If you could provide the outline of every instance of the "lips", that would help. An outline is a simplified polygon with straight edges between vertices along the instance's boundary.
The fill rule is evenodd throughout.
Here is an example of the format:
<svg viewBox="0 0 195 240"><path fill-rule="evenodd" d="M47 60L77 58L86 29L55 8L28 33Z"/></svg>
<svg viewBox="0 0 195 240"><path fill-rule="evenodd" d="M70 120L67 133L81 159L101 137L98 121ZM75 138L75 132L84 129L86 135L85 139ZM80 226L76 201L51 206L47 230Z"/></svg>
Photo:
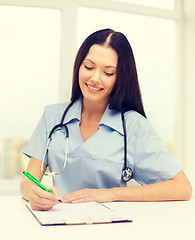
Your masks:
<svg viewBox="0 0 195 240"><path fill-rule="evenodd" d="M85 83L89 91L95 92L99 92L104 89L96 86L95 86Z"/></svg>

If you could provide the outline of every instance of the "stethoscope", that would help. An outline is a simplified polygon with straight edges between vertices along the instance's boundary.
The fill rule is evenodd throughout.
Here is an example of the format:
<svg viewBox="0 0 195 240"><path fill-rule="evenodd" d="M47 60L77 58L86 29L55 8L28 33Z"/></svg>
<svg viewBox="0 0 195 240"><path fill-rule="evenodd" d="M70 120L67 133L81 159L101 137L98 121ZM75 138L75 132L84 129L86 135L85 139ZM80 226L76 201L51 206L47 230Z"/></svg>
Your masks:
<svg viewBox="0 0 195 240"><path fill-rule="evenodd" d="M60 174L64 172L66 166L68 150L69 136L69 134L68 127L63 123L66 115L68 111L73 104L75 102L71 102L65 110L62 116L60 123L54 126L50 132L48 138L42 161L41 170L42 174L48 176L55 176ZM66 147L65 151L64 164L60 172L44 172L43 168L43 164L45 159L46 154L48 150L49 145L52 139L52 135L55 131L57 129L61 128L60 129L64 128L65 130ZM127 144L126 127L124 115L125 114L121 113L121 117L123 126L124 136L124 168L122 172L122 180L126 182L127 182L132 178L133 174L133 172L131 168L127 167Z"/></svg>

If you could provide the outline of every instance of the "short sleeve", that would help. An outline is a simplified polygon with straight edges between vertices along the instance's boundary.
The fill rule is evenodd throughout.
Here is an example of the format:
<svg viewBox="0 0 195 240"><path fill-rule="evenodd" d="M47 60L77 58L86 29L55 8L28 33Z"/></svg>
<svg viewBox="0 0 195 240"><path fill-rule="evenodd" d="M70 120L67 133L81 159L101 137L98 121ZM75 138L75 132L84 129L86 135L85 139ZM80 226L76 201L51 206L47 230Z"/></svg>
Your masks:
<svg viewBox="0 0 195 240"><path fill-rule="evenodd" d="M44 153L46 147L47 139L47 130L46 125L45 114L43 114L36 128L25 149L24 150L24 154L28 156L29 157L33 157L42 161ZM46 165L48 165L47 162L48 162L47 158L47 154L45 157L45 161Z"/></svg>
<svg viewBox="0 0 195 240"><path fill-rule="evenodd" d="M132 154L133 158L134 166L134 179L142 185L150 184L163 181L168 180L173 177L182 170L172 155L164 145L152 126L151 125L148 120L141 116L140 115L135 122L132 134L134 136L132 144L134 145Z"/></svg>

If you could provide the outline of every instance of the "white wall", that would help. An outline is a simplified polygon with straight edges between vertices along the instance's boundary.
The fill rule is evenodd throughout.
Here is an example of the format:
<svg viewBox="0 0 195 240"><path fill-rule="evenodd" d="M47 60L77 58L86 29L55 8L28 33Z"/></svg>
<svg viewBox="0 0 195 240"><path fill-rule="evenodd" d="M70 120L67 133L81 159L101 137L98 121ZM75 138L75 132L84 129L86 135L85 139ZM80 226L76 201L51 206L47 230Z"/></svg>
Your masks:
<svg viewBox="0 0 195 240"><path fill-rule="evenodd" d="M185 165L184 168L187 174L190 179L194 189L195 189L195 0L184 0L184 60L185 64L184 71L184 113L185 117L184 118L184 145L185 143L184 150L184 161Z"/></svg>

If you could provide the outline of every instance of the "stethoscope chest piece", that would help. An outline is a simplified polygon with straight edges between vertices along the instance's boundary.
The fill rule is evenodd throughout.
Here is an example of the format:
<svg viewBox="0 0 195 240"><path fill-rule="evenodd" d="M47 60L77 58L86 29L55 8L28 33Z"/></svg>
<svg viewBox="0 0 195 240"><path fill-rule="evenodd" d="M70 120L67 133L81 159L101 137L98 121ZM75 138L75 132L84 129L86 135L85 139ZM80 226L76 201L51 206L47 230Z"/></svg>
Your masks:
<svg viewBox="0 0 195 240"><path fill-rule="evenodd" d="M132 169L128 167L127 166L125 170L123 170L122 175L123 181L128 182L130 179L131 181L131 179L133 175Z"/></svg>

